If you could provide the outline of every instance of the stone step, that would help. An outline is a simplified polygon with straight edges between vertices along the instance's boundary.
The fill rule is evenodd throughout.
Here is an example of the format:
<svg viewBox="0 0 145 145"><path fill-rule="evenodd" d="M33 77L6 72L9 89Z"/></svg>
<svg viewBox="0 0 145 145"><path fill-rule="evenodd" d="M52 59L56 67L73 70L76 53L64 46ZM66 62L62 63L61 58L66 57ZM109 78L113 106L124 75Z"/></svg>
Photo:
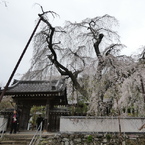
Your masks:
<svg viewBox="0 0 145 145"><path fill-rule="evenodd" d="M26 138L31 138L35 135L31 135L27 134L29 135L23 134L7 134L3 136L6 138L23 138L21 139Z"/></svg>
<svg viewBox="0 0 145 145"><path fill-rule="evenodd" d="M33 135L27 134L29 135L24 134L26 135L20 134L6 134L3 139L0 143L0 145L9 145L7 144L12 145L28 145L33 137Z"/></svg>
<svg viewBox="0 0 145 145"><path fill-rule="evenodd" d="M12 140L21 141L19 140L29 141L33 138L32 137L24 138L19 138L15 137L17 138L9 137L4 137L3 140Z"/></svg>
<svg viewBox="0 0 145 145"><path fill-rule="evenodd" d="M0 145L29 145L29 144L35 133L36 132L30 132L26 133L28 132L24 133L23 132L15 134L10 134L6 133L3 138L1 142L0 140ZM49 137L54 135L52 133L48 135L48 134L44 132L42 135L42 138L45 138L49 136Z"/></svg>
<svg viewBox="0 0 145 145"><path fill-rule="evenodd" d="M28 145L29 143L30 142L22 141L12 141L6 140L8 141L4 141L0 142L0 145Z"/></svg>

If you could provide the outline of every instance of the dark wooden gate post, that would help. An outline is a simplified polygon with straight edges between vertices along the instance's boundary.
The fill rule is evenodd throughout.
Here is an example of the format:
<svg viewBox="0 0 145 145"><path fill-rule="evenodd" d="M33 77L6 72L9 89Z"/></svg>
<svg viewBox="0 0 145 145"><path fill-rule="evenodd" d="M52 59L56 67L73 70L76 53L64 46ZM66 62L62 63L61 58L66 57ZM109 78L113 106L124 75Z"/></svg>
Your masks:
<svg viewBox="0 0 145 145"><path fill-rule="evenodd" d="M49 100L48 98L46 104L45 115L44 126L44 130L47 131L48 131L49 119L49 113L50 107Z"/></svg>

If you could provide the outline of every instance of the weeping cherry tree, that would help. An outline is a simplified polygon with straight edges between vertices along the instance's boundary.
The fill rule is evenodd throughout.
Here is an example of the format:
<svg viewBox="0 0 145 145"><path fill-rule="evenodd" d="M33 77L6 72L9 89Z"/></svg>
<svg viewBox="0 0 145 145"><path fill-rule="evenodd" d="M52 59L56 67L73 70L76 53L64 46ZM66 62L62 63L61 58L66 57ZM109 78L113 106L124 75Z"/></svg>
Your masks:
<svg viewBox="0 0 145 145"><path fill-rule="evenodd" d="M130 75L134 73L135 69L131 65L133 61L131 57L123 56L119 55L120 50L125 46L121 44L120 45L119 36L115 30L114 32L116 26L118 25L118 21L112 16L108 15L100 16L93 18L87 18L79 22L74 22L74 23L67 21L64 27L53 26L48 17L49 14L56 18L57 14L51 11L47 12L48 13L38 14L43 23L41 29L36 35L34 41L34 49L32 62L31 67L28 71L23 78L28 79L47 79L50 74L54 76L58 74L58 73L63 77L70 79L72 83L74 90L77 90L81 96L88 100L90 104L88 113L94 115L99 115L100 109L105 96L110 96L110 98L119 100L120 99L119 95L121 94L120 89L121 85Z"/></svg>

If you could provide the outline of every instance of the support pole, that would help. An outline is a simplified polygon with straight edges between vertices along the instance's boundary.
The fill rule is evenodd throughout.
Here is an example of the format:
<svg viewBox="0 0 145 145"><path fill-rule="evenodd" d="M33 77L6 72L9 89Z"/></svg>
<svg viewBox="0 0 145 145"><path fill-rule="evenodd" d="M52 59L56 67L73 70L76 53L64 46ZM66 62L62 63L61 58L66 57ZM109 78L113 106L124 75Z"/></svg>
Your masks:
<svg viewBox="0 0 145 145"><path fill-rule="evenodd" d="M40 18L32 33L23 51L14 69L10 77L9 78L9 79L5 87L4 88L4 89L1 94L0 99L0 103L6 91L7 90L10 83L19 65L28 47L37 29L41 21L41 18Z"/></svg>

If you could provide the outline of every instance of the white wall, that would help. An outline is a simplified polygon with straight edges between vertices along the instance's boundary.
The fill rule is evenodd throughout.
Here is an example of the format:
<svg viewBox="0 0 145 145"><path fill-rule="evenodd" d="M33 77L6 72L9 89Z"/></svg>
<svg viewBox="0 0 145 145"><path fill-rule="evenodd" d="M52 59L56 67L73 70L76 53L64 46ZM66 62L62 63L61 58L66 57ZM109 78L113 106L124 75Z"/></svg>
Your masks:
<svg viewBox="0 0 145 145"><path fill-rule="evenodd" d="M0 133L1 131L6 131L7 128L7 122L8 122L8 119L1 116L0 116ZM5 124L4 123L5 123ZM4 125L3 124L4 124Z"/></svg>
<svg viewBox="0 0 145 145"><path fill-rule="evenodd" d="M119 125L118 118L116 117L99 117L93 118L95 117L89 117L73 116L62 116L60 119L60 132L119 132ZM121 126L121 131L123 132L144 132L145 130L145 129L143 129L140 131L139 129L144 123L145 125L145 118L139 118L127 117L125 118L120 118Z"/></svg>

